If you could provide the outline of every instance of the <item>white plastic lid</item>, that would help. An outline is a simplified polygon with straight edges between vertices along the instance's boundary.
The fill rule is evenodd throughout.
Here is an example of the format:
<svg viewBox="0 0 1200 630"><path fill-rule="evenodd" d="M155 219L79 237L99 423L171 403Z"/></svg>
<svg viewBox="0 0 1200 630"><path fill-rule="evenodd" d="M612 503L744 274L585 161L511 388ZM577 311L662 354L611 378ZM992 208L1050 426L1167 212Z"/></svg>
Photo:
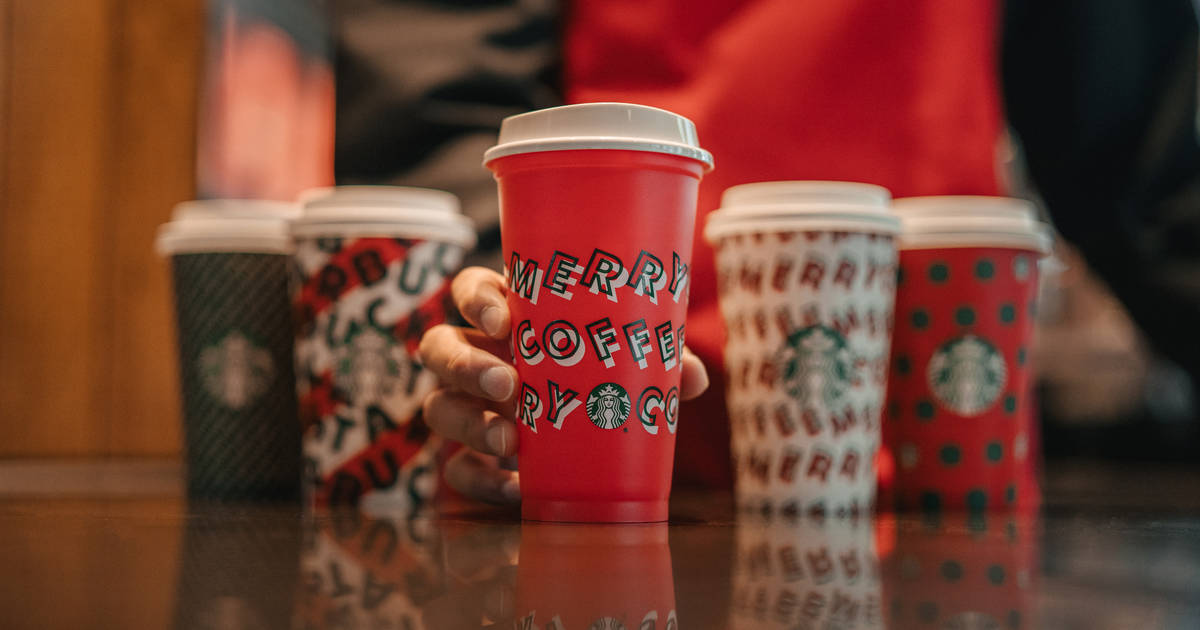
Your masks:
<svg viewBox="0 0 1200 630"><path fill-rule="evenodd" d="M901 222L889 209L886 201L890 196L886 189L866 184L834 182L766 182L736 186L726 191L722 198L722 207L708 215L704 236L711 243L729 235L762 232L822 231L856 232L891 235L899 232Z"/></svg>
<svg viewBox="0 0 1200 630"><path fill-rule="evenodd" d="M289 235L289 221L298 216L299 207L292 203L258 200L215 199L182 202L174 208L171 221L159 227L156 240L156 249L160 255L167 256L177 254L215 252L288 254L291 250L291 239Z"/></svg>
<svg viewBox="0 0 1200 630"><path fill-rule="evenodd" d="M847 203L887 207L891 201L890 191L882 186L856 182L824 181L775 181L744 184L731 187L725 190L722 196L721 207L726 208L753 205L807 202L822 203Z"/></svg>
<svg viewBox="0 0 1200 630"><path fill-rule="evenodd" d="M1052 242L1051 228L1036 218L1033 205L1025 200L1000 197L970 196L933 196L897 199L892 207L902 219L903 228L899 241L900 249L920 249L962 247L1010 247L1048 253Z"/></svg>
<svg viewBox="0 0 1200 630"><path fill-rule="evenodd" d="M485 152L484 165L498 158L522 153L588 149L620 149L664 153L698 160L711 170L713 163L712 155L700 147L694 124L686 118L668 111L648 106L624 103L587 103L543 109L509 117L502 122L497 145Z"/></svg>
<svg viewBox="0 0 1200 630"><path fill-rule="evenodd" d="M473 222L461 213L458 199L450 193L432 189L397 187L360 187L354 186L343 195L340 187L330 195L305 203L302 216L292 224L292 235L299 237L334 237L379 236L436 240L457 244L465 248L473 247L476 239Z"/></svg>
<svg viewBox="0 0 1200 630"><path fill-rule="evenodd" d="M290 221L300 217L301 207L295 203L270 200L248 199L207 199L183 201L175 206L172 213L172 220L179 220L191 218L214 218L218 217L259 219L274 218Z"/></svg>
<svg viewBox="0 0 1200 630"><path fill-rule="evenodd" d="M418 207L439 210L460 211L460 204L457 196L445 191L425 188L379 185L347 185L341 186L314 188L302 191L298 197L298 203L303 204L316 201L329 200L363 202L383 204L395 204L407 207Z"/></svg>

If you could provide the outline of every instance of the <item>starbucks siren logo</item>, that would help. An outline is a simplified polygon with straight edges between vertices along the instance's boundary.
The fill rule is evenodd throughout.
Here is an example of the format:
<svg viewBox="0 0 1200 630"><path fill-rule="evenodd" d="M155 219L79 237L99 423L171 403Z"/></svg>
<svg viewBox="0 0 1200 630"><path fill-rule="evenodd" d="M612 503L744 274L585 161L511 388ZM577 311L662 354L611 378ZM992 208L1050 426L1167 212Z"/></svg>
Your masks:
<svg viewBox="0 0 1200 630"><path fill-rule="evenodd" d="M786 346L781 352L779 358L780 371L784 386L789 395L806 405L819 405L827 409L834 408L844 397L851 384L853 371L853 360L845 338L834 329L820 325L814 325L794 332L787 337Z"/></svg>
<svg viewBox="0 0 1200 630"><path fill-rule="evenodd" d="M927 377L931 391L945 407L963 416L973 416L982 413L995 403L1006 385L1007 371L1004 359L997 349L989 342L973 335L966 335L946 342L936 351L928 364Z"/></svg>
<svg viewBox="0 0 1200 630"><path fill-rule="evenodd" d="M587 415L595 426L604 429L614 429L623 425L628 418L631 408L631 402L626 390L616 383L603 383L592 389L587 399L586 407Z"/></svg>
<svg viewBox="0 0 1200 630"><path fill-rule="evenodd" d="M334 373L335 387L347 393L351 400L367 405L377 403L394 393L402 381L408 361L407 353L390 337L367 326L358 330L348 342L336 350L335 356L336 360Z"/></svg>
<svg viewBox="0 0 1200 630"><path fill-rule="evenodd" d="M217 343L203 349L198 360L203 388L214 398L230 409L239 410L251 404L266 391L275 374L275 367L268 351L256 345L242 333L236 330L229 333Z"/></svg>

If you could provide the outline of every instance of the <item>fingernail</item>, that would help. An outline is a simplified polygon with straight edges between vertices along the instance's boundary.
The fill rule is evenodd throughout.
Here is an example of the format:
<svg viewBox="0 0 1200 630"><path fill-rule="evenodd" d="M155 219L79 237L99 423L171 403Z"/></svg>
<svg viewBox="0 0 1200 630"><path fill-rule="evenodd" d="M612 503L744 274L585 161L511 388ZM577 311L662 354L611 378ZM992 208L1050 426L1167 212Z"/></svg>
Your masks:
<svg viewBox="0 0 1200 630"><path fill-rule="evenodd" d="M487 430L485 437L485 441L494 454L499 455L504 455L506 451L507 441L506 429L504 425L499 422L494 422Z"/></svg>
<svg viewBox="0 0 1200 630"><path fill-rule="evenodd" d="M503 317L503 312L499 307L490 305L483 308L480 314L480 322L485 333L493 337L502 333Z"/></svg>
<svg viewBox="0 0 1200 630"><path fill-rule="evenodd" d="M520 500L521 496L518 479L515 478L505 481L501 488L501 493L504 498L511 501L516 502Z"/></svg>
<svg viewBox="0 0 1200 630"><path fill-rule="evenodd" d="M508 368L497 366L485 370L480 377L480 386L484 393L494 400L501 401L506 400L512 393L514 386L514 380Z"/></svg>

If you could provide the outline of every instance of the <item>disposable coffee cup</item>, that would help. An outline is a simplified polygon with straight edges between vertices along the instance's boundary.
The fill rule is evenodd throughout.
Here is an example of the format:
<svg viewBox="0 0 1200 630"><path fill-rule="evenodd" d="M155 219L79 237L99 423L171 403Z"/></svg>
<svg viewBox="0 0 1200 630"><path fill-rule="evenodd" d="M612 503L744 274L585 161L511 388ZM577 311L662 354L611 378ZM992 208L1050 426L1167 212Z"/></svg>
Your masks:
<svg viewBox="0 0 1200 630"><path fill-rule="evenodd" d="M291 247L287 224L298 212L293 204L244 200L186 201L175 208L172 221L160 227L156 244L159 253L171 259L178 335L188 496L209 499L295 499L299 493L300 471L299 430L292 364L292 330L288 293L288 270Z"/></svg>
<svg viewBox="0 0 1200 630"><path fill-rule="evenodd" d="M737 503L744 509L818 516L854 515L871 510L876 492L874 461L881 442L880 422L885 391L897 256L893 236L900 227L879 193L831 203L826 195L813 196L812 192L854 185L804 182L779 182L735 187L723 199L721 209L710 214L704 234L715 250L719 304L726 330L725 361ZM763 186L764 195L756 196L755 186Z"/></svg>
<svg viewBox="0 0 1200 630"><path fill-rule="evenodd" d="M1035 219L1032 206L1023 200L986 197L926 197L896 200L894 209L902 218L900 268L885 439L895 465L894 498L897 508L936 511L944 509L1001 510L1031 508L1038 502L1035 462L1036 425L1032 400L1032 353L1039 261L1050 248L1049 228Z"/></svg>
<svg viewBox="0 0 1200 630"><path fill-rule="evenodd" d="M859 519L811 519L798 515L739 514L736 530L736 549L732 574L732 594L728 627L732 630L789 630L797 628L840 628L848 630L886 629L879 561L876 551L874 522L868 514Z"/></svg>
<svg viewBox="0 0 1200 630"><path fill-rule="evenodd" d="M301 217L294 224L295 254L296 372L303 432L305 498L310 505L357 503L361 508L415 513L431 501L436 484L436 454L440 443L432 437L420 413L423 398L436 387L436 377L417 362L416 351L423 332L446 319L449 306L449 283L475 239L471 221L460 214L457 198L446 192L424 189L379 189L369 196L332 194L306 203Z"/></svg>
<svg viewBox="0 0 1200 630"><path fill-rule="evenodd" d="M502 240L518 384L517 396L523 517L534 520L643 522L666 520L679 408L679 390L698 185L713 159L699 147L693 124L681 116L656 108L618 103L596 103L548 109L511 117L503 122L498 143L484 157L499 185Z"/></svg>

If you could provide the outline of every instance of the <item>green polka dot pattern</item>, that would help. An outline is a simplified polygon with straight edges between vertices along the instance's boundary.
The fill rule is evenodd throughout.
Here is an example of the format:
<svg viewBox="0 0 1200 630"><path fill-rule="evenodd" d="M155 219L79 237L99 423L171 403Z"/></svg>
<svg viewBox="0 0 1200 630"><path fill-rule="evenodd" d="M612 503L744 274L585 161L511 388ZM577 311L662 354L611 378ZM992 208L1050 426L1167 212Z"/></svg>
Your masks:
<svg viewBox="0 0 1200 630"><path fill-rule="evenodd" d="M948 266L943 263L935 263L929 267L928 274L929 280L934 283L945 283L949 278L950 274Z"/></svg>

